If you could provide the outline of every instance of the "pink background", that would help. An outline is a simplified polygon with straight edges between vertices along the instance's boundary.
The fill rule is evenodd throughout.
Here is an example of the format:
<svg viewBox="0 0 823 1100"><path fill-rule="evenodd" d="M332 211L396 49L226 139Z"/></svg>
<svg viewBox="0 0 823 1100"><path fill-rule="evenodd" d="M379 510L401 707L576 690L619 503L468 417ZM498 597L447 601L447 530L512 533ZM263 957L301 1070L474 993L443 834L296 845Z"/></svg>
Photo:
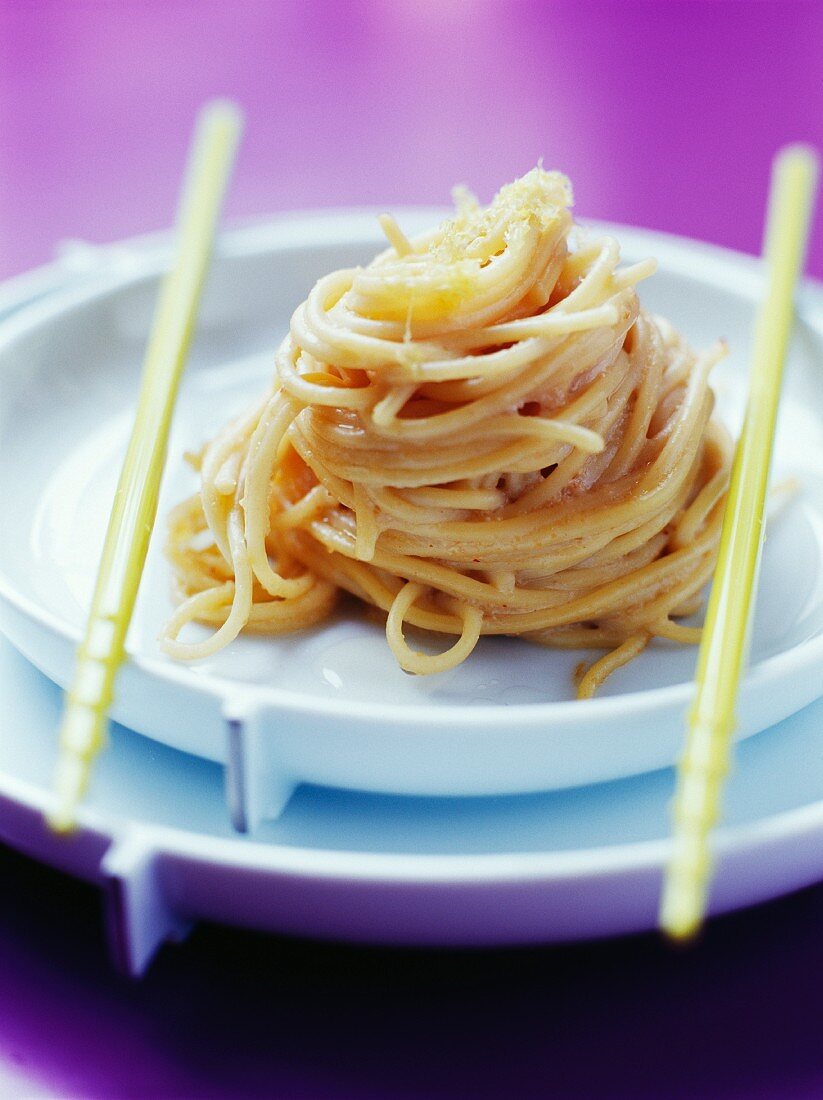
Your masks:
<svg viewBox="0 0 823 1100"><path fill-rule="evenodd" d="M582 213L700 237L753 252L759 248L770 158L781 143L802 138L823 147L823 3L803 0L575 0L549 3L464 0L262 1L251 0L0 0L0 277L48 260L58 238L113 239L170 224L189 130L197 106L211 94L230 94L242 104L249 120L229 206L234 217L320 204L444 202L453 183L463 180L487 198L498 185L543 159L571 174ZM819 889L715 924L697 949L677 955L652 938L558 951L422 955L303 945L210 929L162 955L143 985L132 987L112 974L106 960L95 893L0 848L0 1095L82 1097L549 1097L818 1097L823 1095L823 1057L820 1036L823 924ZM817 229L809 268L823 277L823 240Z"/></svg>

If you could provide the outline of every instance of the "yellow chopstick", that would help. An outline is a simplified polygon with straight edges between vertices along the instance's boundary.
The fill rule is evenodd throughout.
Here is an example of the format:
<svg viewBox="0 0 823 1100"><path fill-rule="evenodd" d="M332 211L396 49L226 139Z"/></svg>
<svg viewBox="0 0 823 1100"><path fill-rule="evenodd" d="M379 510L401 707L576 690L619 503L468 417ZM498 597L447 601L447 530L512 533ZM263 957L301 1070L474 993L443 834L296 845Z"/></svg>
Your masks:
<svg viewBox="0 0 823 1100"><path fill-rule="evenodd" d="M196 315L222 203L235 158L242 122L239 110L230 102L214 101L205 106L197 121L178 216L175 261L161 287L144 362L137 411L108 526L84 639L79 646L74 681L68 693L60 733L60 746L55 778L56 802L48 821L58 832L72 829L77 805L86 790L93 761L104 743L115 677L124 655L125 642L155 520L171 419Z"/></svg>
<svg viewBox="0 0 823 1100"><path fill-rule="evenodd" d="M718 816L723 781L728 768L739 684L746 658L763 531L766 494L785 354L793 322L793 294L806 249L818 167L817 155L805 146L791 146L780 151L774 161L764 248L767 271L767 290L756 319L750 391L745 421L735 454L717 564L697 663L695 700L690 712L685 752L680 763L673 811L674 825L673 848L664 883L660 914L661 929L676 940L693 936L703 921L711 866L708 835Z"/></svg>

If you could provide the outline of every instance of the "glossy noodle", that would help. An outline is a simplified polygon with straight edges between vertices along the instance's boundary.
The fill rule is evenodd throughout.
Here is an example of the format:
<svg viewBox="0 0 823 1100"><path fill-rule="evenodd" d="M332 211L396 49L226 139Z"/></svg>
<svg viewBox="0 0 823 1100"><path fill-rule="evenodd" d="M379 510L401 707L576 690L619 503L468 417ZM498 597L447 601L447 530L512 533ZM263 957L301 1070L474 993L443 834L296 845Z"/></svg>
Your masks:
<svg viewBox="0 0 823 1100"><path fill-rule="evenodd" d="M578 677L578 695L589 696L610 672L635 657L654 636L693 644L700 632L676 621L696 610L715 561L730 463L730 439L712 415L711 368L724 352L722 344L696 355L666 322L641 310L635 284L655 269L651 261L620 269L617 241L580 232L572 223L570 189L565 177L538 168L502 189L487 209L460 190L454 219L410 242L391 218L380 219L391 246L366 267L337 271L320 280L293 316L289 333L277 352L271 389L199 454L200 491L172 514L169 547L180 602L163 636L164 650L180 660L208 657L246 629L278 635L320 623L331 613L341 589L385 612L387 641L403 670L436 674L467 659L482 635L517 635L542 645L607 651ZM182 641L180 632L194 620L216 628L206 640ZM409 626L440 640L431 653L407 637Z"/></svg>

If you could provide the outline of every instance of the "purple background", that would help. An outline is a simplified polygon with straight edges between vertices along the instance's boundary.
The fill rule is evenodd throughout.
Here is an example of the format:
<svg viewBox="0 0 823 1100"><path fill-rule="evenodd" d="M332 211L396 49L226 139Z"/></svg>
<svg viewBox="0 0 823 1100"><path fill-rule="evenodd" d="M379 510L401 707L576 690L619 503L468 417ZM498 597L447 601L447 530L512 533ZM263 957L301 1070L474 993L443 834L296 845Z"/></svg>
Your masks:
<svg viewBox="0 0 823 1100"><path fill-rule="evenodd" d="M782 141L804 139L823 146L823 4L813 0L668 2L663 0L494 3L481 0L377 0L277 3L246 0L107 0L0 0L0 276L48 259L55 241L65 235L105 241L170 223L187 139L196 106L215 92L235 96L249 119L228 209L236 216L297 207L365 203L446 202L454 182L466 182L487 199L499 185L538 161L566 170L575 184L578 208L586 214L678 232L753 251L759 248L770 157ZM816 234L810 268L823 275L823 236Z"/></svg>
<svg viewBox="0 0 823 1100"><path fill-rule="evenodd" d="M804 139L823 147L823 4L812 0L657 2L492 3L479 0L363 0L359 3L145 0L138 2L0 0L0 277L48 260L58 238L112 239L169 224L193 112L214 93L234 95L247 111L248 125L229 205L234 216L319 204L444 202L453 183L463 180L484 196L540 158L571 174L582 213L684 233L755 252L759 247L770 157L782 141ZM714 924L701 945L685 954L668 951L653 938L563 950L468 954L377 952L292 943L213 929L197 931L189 945L165 951L143 985L131 986L109 972L95 892L0 851L0 1094L100 1097L590 1097L820 1097L823 1093L820 974L823 969L823 893L815 891ZM813 239L809 269L823 276L823 234Z"/></svg>

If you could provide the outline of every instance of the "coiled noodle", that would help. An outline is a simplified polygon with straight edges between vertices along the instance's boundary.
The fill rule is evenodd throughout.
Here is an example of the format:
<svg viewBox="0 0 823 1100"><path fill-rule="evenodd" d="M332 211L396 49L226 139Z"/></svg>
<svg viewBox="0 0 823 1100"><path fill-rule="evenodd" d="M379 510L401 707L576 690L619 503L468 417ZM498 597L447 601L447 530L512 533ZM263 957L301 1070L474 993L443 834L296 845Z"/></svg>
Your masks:
<svg viewBox="0 0 823 1100"><path fill-rule="evenodd" d="M385 613L387 639L402 668L413 673L438 673L466 659L483 634L517 635L544 645L608 650L578 681L578 694L589 695L612 670L637 655L654 636L694 643L698 631L675 620L696 610L715 561L730 460L730 438L712 416L711 368L723 352L722 344L696 356L667 323L641 310L635 284L654 269L651 261L620 269L617 241L584 235L572 224L570 187L563 176L538 168L502 189L487 209L459 191L455 218L411 243L391 219L382 220L392 246L367 265L323 277L296 311L276 358L271 391L206 446L199 458L201 490L172 514L169 552L181 601L162 638L165 650L181 660L207 656L245 629L281 634L321 622L343 589ZM409 626L445 638L439 652L423 651L406 637ZM180 632L194 619L218 628L206 640L181 641Z"/></svg>

